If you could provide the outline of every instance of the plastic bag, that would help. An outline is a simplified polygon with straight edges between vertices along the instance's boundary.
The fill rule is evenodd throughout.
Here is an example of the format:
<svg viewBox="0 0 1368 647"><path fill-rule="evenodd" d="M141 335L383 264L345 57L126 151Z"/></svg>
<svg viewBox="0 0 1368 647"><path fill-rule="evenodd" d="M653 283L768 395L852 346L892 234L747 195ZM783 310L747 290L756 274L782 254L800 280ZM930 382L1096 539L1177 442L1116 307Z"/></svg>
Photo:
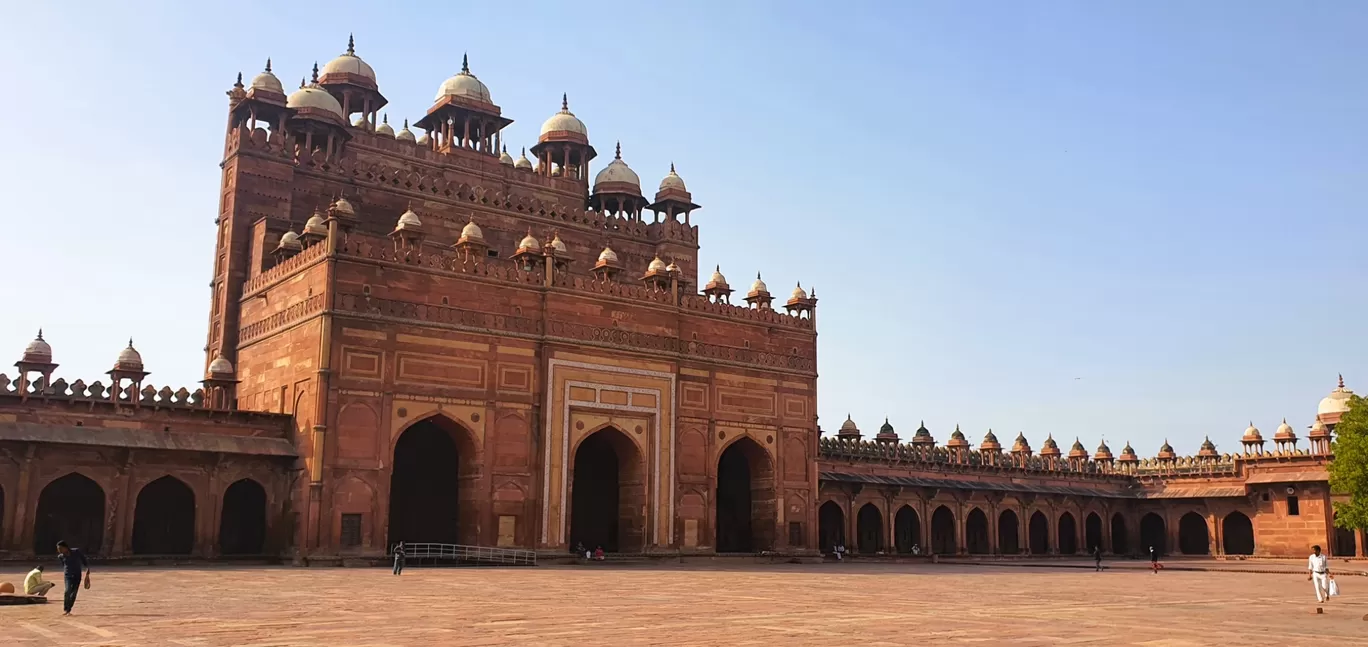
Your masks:
<svg viewBox="0 0 1368 647"><path fill-rule="evenodd" d="M1338 585L1336 579L1330 578L1328 585L1328 596L1339 596L1340 594Z"/></svg>

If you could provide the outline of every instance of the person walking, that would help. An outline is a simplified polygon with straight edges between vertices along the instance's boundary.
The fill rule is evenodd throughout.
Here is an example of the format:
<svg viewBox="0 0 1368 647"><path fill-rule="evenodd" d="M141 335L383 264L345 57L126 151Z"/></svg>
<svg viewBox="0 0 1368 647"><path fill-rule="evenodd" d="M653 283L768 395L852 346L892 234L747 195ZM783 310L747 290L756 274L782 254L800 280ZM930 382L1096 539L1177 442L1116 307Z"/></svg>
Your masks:
<svg viewBox="0 0 1368 647"><path fill-rule="evenodd" d="M1312 581L1318 603L1328 602L1329 596L1329 587L1330 577L1327 556L1322 554L1320 545L1314 545L1308 560L1308 581Z"/></svg>
<svg viewBox="0 0 1368 647"><path fill-rule="evenodd" d="M1152 546L1150 546L1149 550L1153 574L1157 575L1158 571L1160 568L1158 551Z"/></svg>
<svg viewBox="0 0 1368 647"><path fill-rule="evenodd" d="M1095 545L1093 548L1093 555L1095 562L1095 568L1096 572L1102 572L1102 554L1100 549L1100 545Z"/></svg>
<svg viewBox="0 0 1368 647"><path fill-rule="evenodd" d="M64 615L70 615L79 591L83 584L86 589L90 589L90 569L84 553L79 549L73 549L63 539L56 544L60 562L63 568L65 588L64 597Z"/></svg>
<svg viewBox="0 0 1368 647"><path fill-rule="evenodd" d="M403 541L401 541L396 544L394 551L394 555L393 574L397 576L401 574L405 564L406 554L405 546Z"/></svg>
<svg viewBox="0 0 1368 647"><path fill-rule="evenodd" d="M28 573L24 581L24 591L26 595L44 597L55 585L55 583L43 580L42 575L45 567L41 565L37 565L33 570Z"/></svg>

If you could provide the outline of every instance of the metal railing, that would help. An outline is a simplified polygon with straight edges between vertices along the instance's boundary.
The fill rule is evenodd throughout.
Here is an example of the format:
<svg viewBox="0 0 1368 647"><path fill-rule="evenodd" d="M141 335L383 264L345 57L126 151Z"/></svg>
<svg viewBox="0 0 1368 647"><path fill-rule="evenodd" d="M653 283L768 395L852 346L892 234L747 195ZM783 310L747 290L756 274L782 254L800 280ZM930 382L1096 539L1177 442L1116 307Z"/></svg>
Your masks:
<svg viewBox="0 0 1368 647"><path fill-rule="evenodd" d="M537 561L536 552L531 550L436 543L404 543L406 561L421 563L430 560L434 563L441 562L454 562L463 564L478 565L535 566Z"/></svg>

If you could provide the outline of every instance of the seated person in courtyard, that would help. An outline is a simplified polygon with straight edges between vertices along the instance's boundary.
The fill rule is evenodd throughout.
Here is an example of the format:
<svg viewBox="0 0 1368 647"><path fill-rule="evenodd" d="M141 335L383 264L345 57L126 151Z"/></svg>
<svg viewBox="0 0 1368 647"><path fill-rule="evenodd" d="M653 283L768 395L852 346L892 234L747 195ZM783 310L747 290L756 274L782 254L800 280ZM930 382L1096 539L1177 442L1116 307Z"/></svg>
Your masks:
<svg viewBox="0 0 1368 647"><path fill-rule="evenodd" d="M593 554L593 559L599 561L603 561L605 558L605 554L602 546L597 546Z"/></svg>
<svg viewBox="0 0 1368 647"><path fill-rule="evenodd" d="M26 595L33 595L45 597L49 590L56 585L52 582L45 581L42 577L44 566L38 565L31 571L27 575L24 582L24 590Z"/></svg>

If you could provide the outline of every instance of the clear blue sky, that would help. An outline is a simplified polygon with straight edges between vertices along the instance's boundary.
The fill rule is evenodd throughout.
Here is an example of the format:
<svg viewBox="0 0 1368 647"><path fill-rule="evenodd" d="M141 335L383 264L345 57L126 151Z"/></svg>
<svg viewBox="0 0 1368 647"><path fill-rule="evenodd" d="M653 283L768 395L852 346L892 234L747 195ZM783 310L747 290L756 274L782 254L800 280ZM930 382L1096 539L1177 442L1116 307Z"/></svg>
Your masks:
<svg viewBox="0 0 1368 647"><path fill-rule="evenodd" d="M686 3L498 3L119 3L22 3L7 7L0 45L6 69L0 180L3 208L0 350L16 358L37 327L45 327L66 378L100 378L131 334L158 384L192 384L201 370L227 90L239 70L250 78L270 55L286 87L344 49L348 31L377 72L392 124L423 114L441 81L459 69L462 51L513 123L506 135L511 148L530 143L565 91L600 151L621 138L625 158L651 190L673 160L701 205L702 266L719 263L734 284L744 285L760 269L773 290L816 284L819 296L821 424L832 432L850 411L869 434L888 416L906 437L922 418L942 442L957 423L976 443L990 426L1005 443L1022 430L1037 448L1050 431L1066 447L1077 434L1091 451L1102 437L1151 455L1166 436L1182 452L1193 452L1206 434L1228 451L1251 419L1269 435L1284 416L1302 433L1341 370L1351 386L1368 392L1368 346L1355 339L1365 321L1363 224L1368 183L1368 4L1356 2L1145 1L1128 2Z"/></svg>

